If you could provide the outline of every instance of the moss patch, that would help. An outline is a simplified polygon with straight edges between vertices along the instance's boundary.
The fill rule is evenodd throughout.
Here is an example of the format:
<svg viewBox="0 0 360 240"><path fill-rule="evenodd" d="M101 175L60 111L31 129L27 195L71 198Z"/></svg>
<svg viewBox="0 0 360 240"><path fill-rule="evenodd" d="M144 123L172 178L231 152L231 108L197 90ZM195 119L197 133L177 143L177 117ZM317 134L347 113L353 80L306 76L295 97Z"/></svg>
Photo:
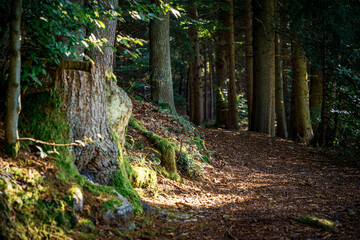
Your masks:
<svg viewBox="0 0 360 240"><path fill-rule="evenodd" d="M130 181L132 186L136 188L138 188L155 187L157 183L157 179L156 172L148 168L144 167L133 167L133 170L130 175Z"/></svg>
<svg viewBox="0 0 360 240"><path fill-rule="evenodd" d="M16 220L5 225L1 222L0 228L9 230L1 233L7 238L34 239L66 239L66 235L74 236L75 226L72 194L77 189L83 189L88 201L89 197L99 202L103 199L109 199L102 205L105 209L117 205L121 206L121 202L112 191L115 190L127 198L133 205L135 214L142 213L140 198L131 185L128 178L128 172L132 171L130 164L119 155L119 166L113 177L112 186L103 186L95 185L81 176L73 164L74 158L72 153L68 147L56 147L58 154L54 154L54 149L47 146L41 146L44 152L48 154L48 158L40 161L47 162L45 166L52 166L51 176L46 178L44 183L43 173L35 173L34 171L14 168L9 170L20 181L26 181L27 186L26 191L16 187L12 194L8 193L3 205L0 198L0 207L9 205L8 212L15 211ZM49 142L64 143L71 143L70 129L67 125L66 117L60 109L60 102L56 93L47 92L28 96L23 105L23 110L19 123L20 135ZM24 148L37 151L33 142L28 141L20 143ZM1 188L8 188L6 181L0 178ZM84 238L88 237L87 233L78 233ZM92 211L85 211L90 215Z"/></svg>
<svg viewBox="0 0 360 240"><path fill-rule="evenodd" d="M171 172L175 174L177 174L176 162L176 150L178 147L177 145L162 137L150 131L149 131L132 117L131 116L129 123L130 126L139 131L145 136L152 140L160 152L161 154L161 164L165 169L166 171Z"/></svg>

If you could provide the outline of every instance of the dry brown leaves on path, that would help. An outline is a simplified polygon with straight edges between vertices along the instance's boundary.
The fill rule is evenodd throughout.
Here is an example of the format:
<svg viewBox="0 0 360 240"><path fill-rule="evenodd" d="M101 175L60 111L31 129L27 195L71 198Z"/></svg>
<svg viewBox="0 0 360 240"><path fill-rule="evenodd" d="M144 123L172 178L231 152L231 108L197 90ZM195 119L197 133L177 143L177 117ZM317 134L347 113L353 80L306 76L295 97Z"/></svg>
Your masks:
<svg viewBox="0 0 360 240"><path fill-rule="evenodd" d="M241 131L236 132L232 131L209 129L203 129L208 149L215 151L209 167L204 169L203 177L195 180L187 179L185 184L178 183L164 178L159 179L159 193L155 198L148 197L144 199L151 205L161 207L156 218L152 222L152 227L154 234L144 238L153 239L360 239L360 172L359 168L335 161L335 157L328 153L300 144L278 138L271 137L263 134ZM296 222L294 219L306 215L313 215L338 222L335 228L329 231Z"/></svg>

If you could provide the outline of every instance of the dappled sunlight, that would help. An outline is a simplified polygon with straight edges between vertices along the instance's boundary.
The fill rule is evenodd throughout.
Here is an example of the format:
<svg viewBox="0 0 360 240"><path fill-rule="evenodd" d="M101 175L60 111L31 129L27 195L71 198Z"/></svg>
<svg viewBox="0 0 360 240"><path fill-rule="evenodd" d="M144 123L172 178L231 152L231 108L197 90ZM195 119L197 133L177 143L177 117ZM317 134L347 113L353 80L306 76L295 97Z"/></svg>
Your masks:
<svg viewBox="0 0 360 240"><path fill-rule="evenodd" d="M205 129L208 148L216 151L208 167L204 168L200 178L192 179L186 178L185 185L159 176L158 191L143 198L149 204L160 207L161 217L158 224L176 229L177 233L190 233L192 238L206 239L233 238L249 239L250 235L254 240L266 236L270 238L292 237L297 238L306 236L312 238L322 238L328 236L328 233L307 227L293 220L310 214L321 216L325 219L336 220L342 219L341 229L349 234L355 234L353 226L359 221L359 217L348 219L345 209L354 206L358 200L360 180L355 178L349 179L347 175L351 176L360 171L350 168L342 169L336 168L331 160L332 156L317 152L312 148L286 140L275 138L262 134L247 132L237 132ZM170 233L165 230L161 233L165 236ZM186 236L178 235L181 240Z"/></svg>

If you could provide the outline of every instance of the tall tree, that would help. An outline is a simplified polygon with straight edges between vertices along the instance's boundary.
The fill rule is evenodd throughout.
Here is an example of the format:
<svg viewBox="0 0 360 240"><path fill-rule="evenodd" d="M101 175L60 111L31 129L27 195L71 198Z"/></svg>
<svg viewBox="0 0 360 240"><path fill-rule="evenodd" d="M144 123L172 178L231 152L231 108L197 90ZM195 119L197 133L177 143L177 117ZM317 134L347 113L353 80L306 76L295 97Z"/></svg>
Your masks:
<svg viewBox="0 0 360 240"><path fill-rule="evenodd" d="M234 36L234 23L233 4L233 0L227 0L227 4L229 8L227 11L227 23L228 31L227 29L228 51L228 57L229 61L228 66L229 70L228 71L229 75L228 94L228 102L229 110L228 108L229 120L229 129L238 129L238 116L237 105L236 90L235 67L235 59Z"/></svg>
<svg viewBox="0 0 360 240"><path fill-rule="evenodd" d="M221 7L218 11L218 19L216 49L216 57L215 61L216 69L216 78L217 82L216 87L216 125L220 126L224 125L228 126L227 122L228 116L226 106L226 99L224 95L227 91L226 79L227 77L227 70L228 72L227 66L226 49L227 33L224 28L226 23L226 13Z"/></svg>
<svg viewBox="0 0 360 240"><path fill-rule="evenodd" d="M150 70L151 92L152 99L155 103L160 104L168 104L171 110L175 112L175 108L173 90L172 76L171 72L170 49L169 24L170 12L165 12L157 16L161 19L153 18L150 22L149 36L150 40ZM159 7L160 7L161 1L159 0L152 0L151 2ZM166 0L162 3L170 3Z"/></svg>
<svg viewBox="0 0 360 240"><path fill-rule="evenodd" d="M19 114L21 110L20 91L21 67L21 54L20 50L21 42L21 20L22 4L22 0L13 0L11 7L10 42L11 53L10 57L9 76L8 87L6 95L7 104L6 107L5 133L6 143L6 152L11 156L16 157L18 153L19 148L18 135L18 124Z"/></svg>
<svg viewBox="0 0 360 240"><path fill-rule="evenodd" d="M254 56L253 61L254 66L253 75L254 84L253 87L253 105L251 119L251 125L250 130L275 135L275 42L274 19L275 11L274 4L274 0L257 0L259 1L253 1L253 52Z"/></svg>
<svg viewBox="0 0 360 240"><path fill-rule="evenodd" d="M190 103L193 104L193 109L189 112L191 113L190 118L194 124L199 126L203 124L204 115L203 106L202 101L203 103L203 96L201 82L201 74L200 57L199 34L197 25L192 24L189 28L189 34L192 41L192 45L194 54L191 59L189 63L190 71L190 82L191 80L190 86L191 90L190 91ZM194 4L190 4L189 14L191 18L197 20L198 18L198 12Z"/></svg>
<svg viewBox="0 0 360 240"><path fill-rule="evenodd" d="M310 111L312 127L315 133L318 128L321 116L322 95L322 78L320 72L316 70L314 66L311 66L310 71L310 98L309 102L310 106Z"/></svg>
<svg viewBox="0 0 360 240"><path fill-rule="evenodd" d="M251 123L252 125L251 118L252 109L253 101L253 57L252 36L252 13L251 0L245 0L245 12L244 16L245 24L245 43L246 65L246 78L247 92L246 90L248 109L248 128L250 129Z"/></svg>
<svg viewBox="0 0 360 240"><path fill-rule="evenodd" d="M292 67L293 75L292 98L292 135L294 139L300 140L304 141L308 143L313 137L313 133L310 121L309 96L308 83L306 65L306 58L300 47L298 43L294 43L292 46Z"/></svg>
<svg viewBox="0 0 360 240"><path fill-rule="evenodd" d="M278 137L287 138L288 136L286 117L284 102L283 83L282 65L281 54L281 44L280 40L279 35L277 32L275 37L276 41L275 52L276 53L275 60L275 109L276 113L277 129L276 128Z"/></svg>

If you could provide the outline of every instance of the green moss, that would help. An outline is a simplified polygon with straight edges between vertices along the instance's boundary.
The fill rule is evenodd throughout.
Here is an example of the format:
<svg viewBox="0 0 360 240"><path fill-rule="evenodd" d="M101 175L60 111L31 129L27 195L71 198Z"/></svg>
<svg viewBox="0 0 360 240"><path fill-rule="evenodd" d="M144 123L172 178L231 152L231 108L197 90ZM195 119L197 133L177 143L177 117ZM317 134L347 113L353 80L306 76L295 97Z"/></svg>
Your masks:
<svg viewBox="0 0 360 240"><path fill-rule="evenodd" d="M8 185L6 181L2 178L1 177L0 175L0 191L3 192L7 189Z"/></svg>
<svg viewBox="0 0 360 240"><path fill-rule="evenodd" d="M143 149L144 147L144 142L139 139L137 139L134 143L134 148L137 149Z"/></svg>
<svg viewBox="0 0 360 240"><path fill-rule="evenodd" d="M132 117L130 119L130 126L131 126L135 129L140 131L143 135L147 137L152 141L153 141L156 146L160 152L161 154L161 164L167 171L175 173L177 172L176 163L176 153L177 145L162 137L152 132L146 130L146 128L139 123Z"/></svg>
<svg viewBox="0 0 360 240"><path fill-rule="evenodd" d="M36 186L37 192L28 190L18 196L11 196L12 204L22 205L22 208L32 209L29 214L21 214L21 219L16 222L17 226L11 236L15 236L15 231L22 236L30 236L29 239L40 239L44 238L49 239L65 239L64 235L73 227L72 194L77 189L85 188L91 194L105 198L111 199L104 204L104 208L116 205L121 206L121 202L112 191L115 190L127 198L132 202L135 214L143 213L139 197L132 187L129 181L127 172L131 172L131 166L119 154L119 168L114 174L112 186L102 186L94 185L79 174L73 163L74 159L73 155L68 147L57 147L57 151L61 154L53 156L57 159L55 163L58 169L57 178L69 187L69 192L58 197L55 192L52 196L56 198L48 202L39 196L45 189L42 182L37 180L42 179L42 176L36 180L34 179L30 186ZM19 122L20 132L22 136L30 137L48 142L65 143L71 142L70 135L70 129L67 125L66 117L62 112L60 108L60 102L56 94L50 92L31 95L31 99L24 101L22 116ZM35 144L29 141L23 142L23 146L28 147ZM20 178L22 173L16 169L11 170ZM53 150L46 146L42 146L44 151ZM113 134L114 139L117 141L117 136ZM26 239L26 237L18 237L22 239ZM31 223L31 219L36 219ZM32 182L28 179L28 183Z"/></svg>
<svg viewBox="0 0 360 240"><path fill-rule="evenodd" d="M124 158L122 154L122 150L121 145L116 135L115 134L114 138L118 144L119 151L118 162L118 167L116 171L114 172L110 185L111 186L119 193L123 196L127 198L132 204L133 209L135 214L142 214L143 212L142 206L141 204L140 197L136 191L133 188L129 180L129 176L130 176L133 170L127 159Z"/></svg>
<svg viewBox="0 0 360 240"><path fill-rule="evenodd" d="M111 209L112 211L114 208L114 206L122 206L122 201L117 198L114 198L103 202L103 205L105 209L105 211L107 211Z"/></svg>
<svg viewBox="0 0 360 240"><path fill-rule="evenodd" d="M80 219L77 225L82 231L87 232L95 232L96 229L94 224L91 220L87 219Z"/></svg>
<svg viewBox="0 0 360 240"><path fill-rule="evenodd" d="M133 170L130 175L130 181L132 186L136 188L142 188L151 187L155 187L157 183L157 179L156 172L148 168L142 167L133 167Z"/></svg>
<svg viewBox="0 0 360 240"><path fill-rule="evenodd" d="M11 144L5 144L5 153L9 156L15 158L17 157L20 147L20 143L18 142Z"/></svg>
<svg viewBox="0 0 360 240"><path fill-rule="evenodd" d="M324 229L329 231L334 229L338 223L338 222L333 221L328 219L322 218L312 215L306 215L299 218L295 219L295 221L305 224L315 227Z"/></svg>

